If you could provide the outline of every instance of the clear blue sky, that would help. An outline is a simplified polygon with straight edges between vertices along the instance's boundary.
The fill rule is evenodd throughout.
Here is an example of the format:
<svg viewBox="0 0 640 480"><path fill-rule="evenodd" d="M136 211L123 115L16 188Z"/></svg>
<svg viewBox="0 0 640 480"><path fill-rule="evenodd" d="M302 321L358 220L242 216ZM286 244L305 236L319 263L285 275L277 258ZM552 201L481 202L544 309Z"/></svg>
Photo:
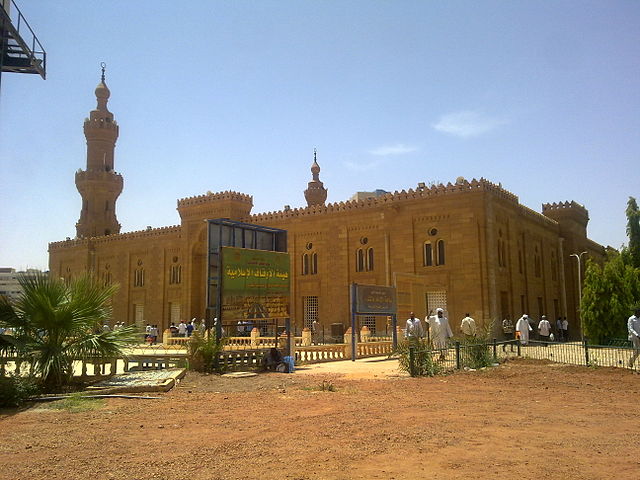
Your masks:
<svg viewBox="0 0 640 480"><path fill-rule="evenodd" d="M82 199L74 186L74 172L86 164L83 120L95 106L94 89L100 78L99 62L106 61L111 110L120 126L114 168L124 176L125 186L116 208L123 232L178 224L177 198L230 189L254 195L254 213L302 206L315 147L330 202L346 200L358 190L414 188L418 182L453 182L459 176L488 178L518 195L522 203L538 211L545 202L576 200L590 211L589 237L602 244L618 247L626 241L624 212L629 194L640 198L640 2L636 1L339 1L48 1L18 0L18 4L48 52L48 78L3 73L0 97L0 165L2 176L0 219L0 266L47 268L47 243L74 236Z"/></svg>

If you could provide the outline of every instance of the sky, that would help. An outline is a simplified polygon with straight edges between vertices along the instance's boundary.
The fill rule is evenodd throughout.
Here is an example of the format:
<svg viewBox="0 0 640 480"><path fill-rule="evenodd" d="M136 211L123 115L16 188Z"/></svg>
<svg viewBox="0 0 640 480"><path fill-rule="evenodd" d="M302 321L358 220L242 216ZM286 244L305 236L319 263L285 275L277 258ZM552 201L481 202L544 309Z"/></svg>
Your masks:
<svg viewBox="0 0 640 480"><path fill-rule="evenodd" d="M34 75L3 73L0 94L0 267L48 269L48 243L74 236L82 201L74 183L74 172L87 167L83 120L96 105L94 90L100 79L100 62L106 62L106 82L112 94L108 105L121 129L115 152L115 170L124 176L124 189L115 208L123 232L180 224L175 202L180 198L233 189L253 196L253 214L303 206L315 147L329 203L344 201L357 191L410 189L421 183L455 182L457 177L485 178L516 194L521 203L539 212L543 203L574 200L590 210L589 237L602 245L618 247L627 242L625 209L629 196L640 197L640 1L442 1L256 0L125 1L15 0L47 51L47 80Z"/></svg>

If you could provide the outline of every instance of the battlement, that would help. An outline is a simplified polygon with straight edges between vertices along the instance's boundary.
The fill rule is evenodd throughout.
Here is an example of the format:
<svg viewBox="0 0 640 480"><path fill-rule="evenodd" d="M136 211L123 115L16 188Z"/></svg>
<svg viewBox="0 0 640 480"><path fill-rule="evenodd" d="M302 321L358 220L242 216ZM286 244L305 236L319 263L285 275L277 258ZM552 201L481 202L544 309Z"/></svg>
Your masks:
<svg viewBox="0 0 640 480"><path fill-rule="evenodd" d="M542 214L558 222L564 230L568 228L578 234L586 237L586 229L589 219L588 210L582 205L574 201L547 203L542 205Z"/></svg>
<svg viewBox="0 0 640 480"><path fill-rule="evenodd" d="M253 197L249 195L233 191L225 191L216 193L208 192L207 194L183 198L177 201L177 205L179 209L185 207L205 204L222 200L229 200L246 203L253 207Z"/></svg>
<svg viewBox="0 0 640 480"><path fill-rule="evenodd" d="M182 220L204 220L210 218L227 218L235 220L242 220L247 218L250 214L253 204L253 200L252 196L233 191L226 191L216 193L208 192L207 194L181 199L177 201L177 208Z"/></svg>
<svg viewBox="0 0 640 480"><path fill-rule="evenodd" d="M542 205L542 209L543 213L553 210L561 210L572 209L581 213L589 214L588 213L587 209L582 205L572 200L573 201L558 202L550 203L546 203Z"/></svg>
<svg viewBox="0 0 640 480"><path fill-rule="evenodd" d="M67 238L66 240L54 242L50 242L48 246L49 253L50 252L63 249L81 246L87 246L89 242L89 238Z"/></svg>
<svg viewBox="0 0 640 480"><path fill-rule="evenodd" d="M467 193L481 191L489 192L513 203L518 203L518 197L505 189L499 184L493 183L483 178L468 181L460 177L455 184L449 183L428 186L421 184L415 189L404 190L365 199L336 202L325 205L319 205L251 215L251 221L258 224L262 221L272 221L301 216L323 214L362 208L370 208L423 198Z"/></svg>
<svg viewBox="0 0 640 480"><path fill-rule="evenodd" d="M95 237L91 239L95 244L102 243L106 243L116 241L130 240L139 238L154 237L175 234L180 234L182 229L180 225L155 228L147 227L147 229L119 234Z"/></svg>
<svg viewBox="0 0 640 480"><path fill-rule="evenodd" d="M182 229L179 225L155 228L147 227L147 229L119 234L114 234L88 238L80 238L68 239L63 241L53 242L49 243L49 251L58 250L81 246L89 246L89 244L101 244L111 242L116 242L140 238L153 237L175 234L180 234Z"/></svg>
<svg viewBox="0 0 640 480"><path fill-rule="evenodd" d="M588 210L582 205L572 200L571 201L548 203L542 205L542 213L547 216L555 219L562 218L572 218L577 221L586 225L589 219Z"/></svg>

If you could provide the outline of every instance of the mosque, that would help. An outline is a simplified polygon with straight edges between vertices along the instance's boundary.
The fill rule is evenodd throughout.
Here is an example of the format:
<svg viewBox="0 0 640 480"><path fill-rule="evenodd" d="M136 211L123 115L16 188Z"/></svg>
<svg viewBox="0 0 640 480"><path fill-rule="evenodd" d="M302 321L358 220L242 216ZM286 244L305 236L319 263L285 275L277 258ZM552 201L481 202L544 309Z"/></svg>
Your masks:
<svg viewBox="0 0 640 480"><path fill-rule="evenodd" d="M316 320L321 326L350 323L349 285L353 283L396 287L399 320L403 321L412 310L420 318L439 307L445 310L455 330L467 312L481 324L497 323L508 314L513 320L525 312L537 319L545 313L549 318L568 317L571 335L578 339L578 267L572 254L586 251L592 259L604 259L604 248L587 237L588 211L575 201L543 204L541 214L519 203L518 196L487 180L458 178L454 183L416 186L399 192L357 196L353 200L326 204L327 190L320 178L320 168L315 153L311 169L312 178L304 192L307 206L266 213L252 213L252 196L232 191L205 194L177 200L180 225L122 233L116 214L116 201L123 188L123 176L114 170L114 148L120 129L107 105L110 93L103 76L95 91L97 106L83 123L87 146L86 168L75 173L75 182L83 203L74 238L49 244L49 267L52 275L68 279L91 271L106 284L117 283L120 287L112 301L114 321L157 324L161 330L182 319L206 318L207 258L207 219L225 218L287 231L291 267L291 322L298 330ZM359 320L376 333L387 329L387 318L366 315Z"/></svg>

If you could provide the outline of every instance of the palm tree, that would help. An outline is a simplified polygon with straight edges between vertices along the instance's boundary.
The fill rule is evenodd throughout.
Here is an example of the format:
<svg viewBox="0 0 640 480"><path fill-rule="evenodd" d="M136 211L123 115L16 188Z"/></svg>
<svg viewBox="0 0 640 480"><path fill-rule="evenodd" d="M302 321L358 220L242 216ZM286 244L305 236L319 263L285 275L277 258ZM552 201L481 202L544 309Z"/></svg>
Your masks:
<svg viewBox="0 0 640 480"><path fill-rule="evenodd" d="M110 299L117 289L117 285L103 286L90 276L85 276L66 284L63 279L49 278L43 274L31 277L20 277L19 281L24 291L14 304L0 296L0 325L13 331L12 342L0 342L0 352L11 350L20 358L31 361L43 387L49 391L60 390L71 381L74 360L106 359L123 356L125 348L139 339L135 325L112 331L103 331L102 324L111 318Z"/></svg>

